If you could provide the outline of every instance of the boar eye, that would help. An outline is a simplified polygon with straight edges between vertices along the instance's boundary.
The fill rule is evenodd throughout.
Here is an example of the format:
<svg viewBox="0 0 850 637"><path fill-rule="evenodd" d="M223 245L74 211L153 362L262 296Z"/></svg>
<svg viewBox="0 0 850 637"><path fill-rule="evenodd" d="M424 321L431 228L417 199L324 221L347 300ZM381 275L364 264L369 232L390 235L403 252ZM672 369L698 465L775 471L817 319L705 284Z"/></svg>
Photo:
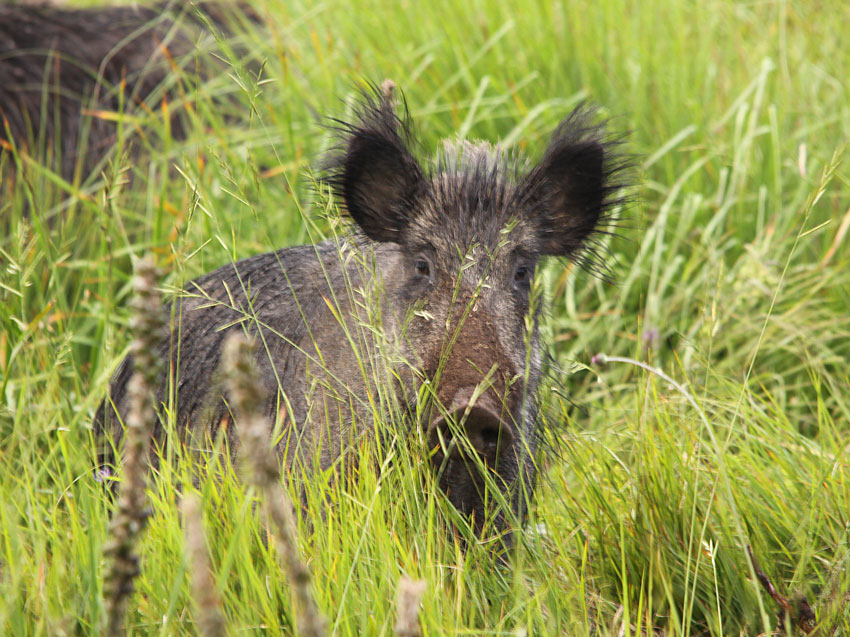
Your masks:
<svg viewBox="0 0 850 637"><path fill-rule="evenodd" d="M515 284L520 285L528 285L530 281L532 274L532 267L525 265L521 265L516 268L514 275L514 280Z"/></svg>
<svg viewBox="0 0 850 637"><path fill-rule="evenodd" d="M417 275L425 277L430 277L430 267L428 261L424 259L420 258L415 261L415 270Z"/></svg>

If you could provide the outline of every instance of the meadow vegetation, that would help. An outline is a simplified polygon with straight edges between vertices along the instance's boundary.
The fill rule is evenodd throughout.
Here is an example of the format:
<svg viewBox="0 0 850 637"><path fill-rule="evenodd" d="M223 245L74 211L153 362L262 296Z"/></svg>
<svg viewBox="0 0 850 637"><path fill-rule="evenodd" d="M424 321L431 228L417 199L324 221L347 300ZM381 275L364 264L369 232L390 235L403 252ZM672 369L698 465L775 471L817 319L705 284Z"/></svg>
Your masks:
<svg viewBox="0 0 850 637"><path fill-rule="evenodd" d="M154 254L166 295L221 264L281 247L317 241L347 230L312 169L333 141L324 116L347 116L360 81L392 78L403 91L427 152L447 137L479 138L519 147L536 159L554 126L582 99L598 104L613 131L629 131L622 149L633 156L635 184L613 234L599 236L609 273L597 277L554 259L539 273L548 299L543 330L551 354L542 408L548 442L531 511L510 554L500 560L447 504L416 441L402 435L346 484L284 476L284 487L308 504L298 510L299 547L326 630L335 634L392 634L400 582L424 580L419 619L423 634L753 635L794 628L759 582L746 550L749 545L776 591L795 607L804 597L816 615L814 635L850 635L850 179L846 164L850 134L850 46L840 25L850 22L846 0L813 3L650 0L504 3L491 0L408 2L264 0L252 4L267 26L235 22L232 36L200 38L198 47L224 61L226 71L203 78L174 69L167 81L177 99L149 98L148 109L122 119L117 147L91 176L65 181L50 169L49 151L0 149L0 632L17 635L90 633L104 622L104 554L114 502L94 466L98 449L90 425L113 371L129 350L132 258ZM230 633L291 632L295 615L291 586L252 486L220 455L195 456L170 440L148 491L149 517L138 548L141 569L125 620L133 634L192 634L202 624L189 556L199 549L186 540L179 493L190 493L203 521L215 602ZM170 116L183 121L186 139L171 136Z"/></svg>

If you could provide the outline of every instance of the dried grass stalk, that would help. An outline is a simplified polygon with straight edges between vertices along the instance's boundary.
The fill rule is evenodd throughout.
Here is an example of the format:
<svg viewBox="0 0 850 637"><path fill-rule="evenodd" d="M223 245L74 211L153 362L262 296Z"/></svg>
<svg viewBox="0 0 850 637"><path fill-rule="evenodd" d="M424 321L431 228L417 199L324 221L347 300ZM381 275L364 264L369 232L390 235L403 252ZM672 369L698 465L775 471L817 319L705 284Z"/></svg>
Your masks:
<svg viewBox="0 0 850 637"><path fill-rule="evenodd" d="M195 493L189 493L184 496L181 505L185 526L188 559L191 573L191 590L193 599L197 608L198 633L204 637L222 637L227 634L226 623L220 608L220 601L213 577L203 526L201 501Z"/></svg>
<svg viewBox="0 0 850 637"><path fill-rule="evenodd" d="M128 386L129 408L125 422L126 438L117 506L109 528L110 538L104 549L108 569L105 575L103 592L106 609L105 634L123 634L127 602L134 589L134 579L140 573L139 559L135 552L135 546L147 520L146 494L147 458L150 438L156 417L153 405L153 395L161 373L161 362L156 352L166 322L159 292L155 289L156 269L153 260L146 258L136 262L133 284L135 296L131 302L132 316L131 326L135 335L131 348L134 364L134 373Z"/></svg>
<svg viewBox="0 0 850 637"><path fill-rule="evenodd" d="M254 348L251 342L240 333L229 338L225 344L223 358L225 371L228 377L229 396L233 410L239 419L240 453L247 465L246 469L251 483L256 487L271 523L271 530L293 591L297 633L309 637L318 637L325 634L324 624L311 590L309 570L300 556L297 541L297 532L292 504L280 484L280 462L271 448L268 421L258 412L258 406L265 403L265 396L253 363Z"/></svg>
<svg viewBox="0 0 850 637"><path fill-rule="evenodd" d="M395 634L399 637L421 637L421 632L419 622L419 615L421 600L424 594L426 583L422 580L413 580L406 576L402 576L399 582L397 592L397 619L395 627Z"/></svg>

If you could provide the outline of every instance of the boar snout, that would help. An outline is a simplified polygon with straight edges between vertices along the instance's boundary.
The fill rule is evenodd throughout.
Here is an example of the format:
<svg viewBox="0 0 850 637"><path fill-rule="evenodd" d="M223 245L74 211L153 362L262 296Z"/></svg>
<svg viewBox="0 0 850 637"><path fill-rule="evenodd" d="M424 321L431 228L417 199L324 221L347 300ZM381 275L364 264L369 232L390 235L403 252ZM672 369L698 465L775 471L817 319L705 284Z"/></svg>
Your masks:
<svg viewBox="0 0 850 637"><path fill-rule="evenodd" d="M438 413L429 426L432 448L441 443L446 451L455 446L462 454L465 444L461 443L454 444L454 433L459 433L465 436L469 446L480 455L488 466L495 467L500 455L512 446L515 437L512 426L499 416L503 411L500 405L489 392L482 394L474 400L475 386L458 391L445 413Z"/></svg>

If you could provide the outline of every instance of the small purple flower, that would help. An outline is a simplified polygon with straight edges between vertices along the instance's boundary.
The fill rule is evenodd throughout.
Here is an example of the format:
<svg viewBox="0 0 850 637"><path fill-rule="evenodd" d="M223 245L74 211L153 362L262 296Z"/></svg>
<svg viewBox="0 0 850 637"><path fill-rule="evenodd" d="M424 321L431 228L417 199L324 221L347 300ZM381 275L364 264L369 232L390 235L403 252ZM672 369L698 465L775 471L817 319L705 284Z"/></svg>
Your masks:
<svg viewBox="0 0 850 637"><path fill-rule="evenodd" d="M653 326L644 330L641 337L646 350L653 349L660 340L660 331L658 327Z"/></svg>
<svg viewBox="0 0 850 637"><path fill-rule="evenodd" d="M108 481L112 479L114 475L112 469L109 467L101 467L95 471L94 478L96 482L103 483Z"/></svg>

